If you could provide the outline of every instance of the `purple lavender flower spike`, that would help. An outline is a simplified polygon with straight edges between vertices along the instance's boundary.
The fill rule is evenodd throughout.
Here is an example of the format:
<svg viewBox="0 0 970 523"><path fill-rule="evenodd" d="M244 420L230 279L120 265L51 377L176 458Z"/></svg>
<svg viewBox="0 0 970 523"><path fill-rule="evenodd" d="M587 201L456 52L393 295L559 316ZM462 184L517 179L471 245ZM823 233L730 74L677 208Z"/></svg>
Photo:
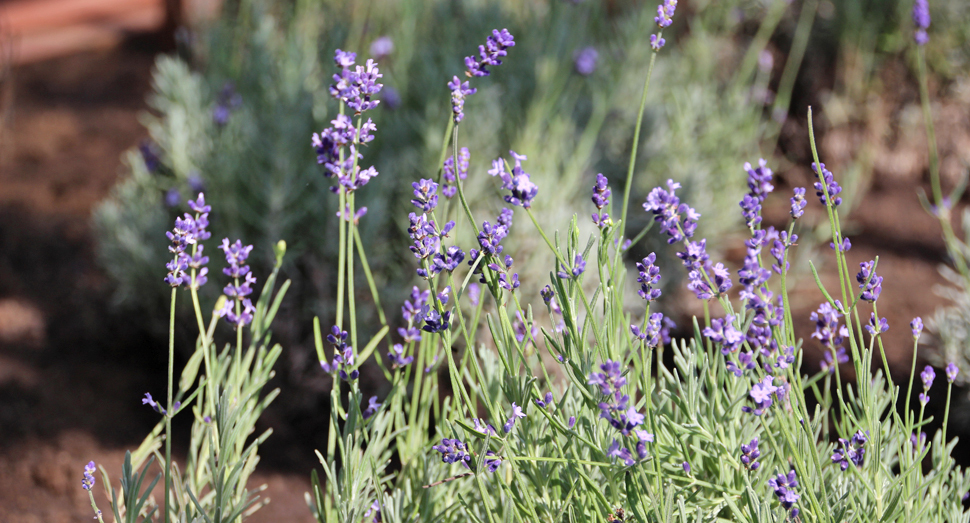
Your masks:
<svg viewBox="0 0 970 523"><path fill-rule="evenodd" d="M654 435L643 430L637 430L633 432L636 436L638 441L635 448L640 459L644 459L649 455L647 448L646 443L654 441Z"/></svg>
<svg viewBox="0 0 970 523"><path fill-rule="evenodd" d="M765 377L762 381L755 384L750 391L749 395L755 403L754 409L748 406L741 407L743 411L758 416L762 415L773 403L772 394L779 394L783 389L773 384L774 377L769 375Z"/></svg>
<svg viewBox="0 0 970 523"><path fill-rule="evenodd" d="M524 171L522 167L522 162L528 158L524 155L517 154L515 151L510 151L511 156L516 160L511 170L511 174L504 169L504 160L500 159L493 161L493 168L488 171L491 176L497 175L503 180L502 188L511 191L511 194L504 197L505 201L513 205L521 206L527 208L531 207L531 202L536 196L539 188L530 180L530 174Z"/></svg>
<svg viewBox="0 0 970 523"><path fill-rule="evenodd" d="M691 468L689 462L685 461L682 463L682 467L685 473L690 474L691 470Z"/></svg>
<svg viewBox="0 0 970 523"><path fill-rule="evenodd" d="M844 237L840 245L836 245L833 241L829 245L831 250L837 250L840 252L847 252L851 249L852 245L849 237Z"/></svg>
<svg viewBox="0 0 970 523"><path fill-rule="evenodd" d="M84 468L82 483L82 489L89 491L94 487L96 481L94 475L93 475L96 470L96 465L94 461L90 461Z"/></svg>
<svg viewBox="0 0 970 523"><path fill-rule="evenodd" d="M875 261L860 263L860 271L857 275L856 278L862 291L861 295L861 299L868 302L873 303L877 300L881 292L881 286L883 279L875 273Z"/></svg>
<svg viewBox="0 0 970 523"><path fill-rule="evenodd" d="M471 461L471 456L467 451L467 446L461 441L457 439L448 439L446 438L441 440L440 444L432 447L432 449L442 454L442 462L448 464L455 463L459 463L467 469L470 469L469 464Z"/></svg>
<svg viewBox="0 0 970 523"><path fill-rule="evenodd" d="M607 178L600 172L597 176L596 182L593 188L592 200L598 211L600 211L609 204L609 199L611 195L611 191L609 187ZM592 218L594 224L601 228L607 227L612 223L609 218L609 214L605 213L593 213Z"/></svg>
<svg viewBox="0 0 970 523"><path fill-rule="evenodd" d="M607 451L607 456L612 457L616 457L624 462L625 466L631 466L636 463L629 449L625 447L621 448L619 442L614 439Z"/></svg>
<svg viewBox="0 0 970 523"><path fill-rule="evenodd" d="M378 403L376 396L371 396L368 402L368 406L363 410L362 415L363 419L368 419L374 415L378 411L382 404Z"/></svg>
<svg viewBox="0 0 970 523"><path fill-rule="evenodd" d="M435 333L442 332L450 328L450 322L451 312L446 310L443 314L439 314L436 310L431 309L424 315L425 324L421 329L432 334Z"/></svg>
<svg viewBox="0 0 970 523"><path fill-rule="evenodd" d="M930 366L926 366L920 374L920 377L923 383L923 392L919 394L919 401L924 407L929 401L930 397L928 393L935 379L935 370Z"/></svg>
<svg viewBox="0 0 970 523"><path fill-rule="evenodd" d="M864 461L865 451L864 445L868 440L866 436L862 431L858 431L851 439L851 441L843 438L838 438L839 446L831 457L832 462L840 465L842 471L847 470L850 463L857 467L861 467Z"/></svg>
<svg viewBox="0 0 970 523"><path fill-rule="evenodd" d="M378 38L373 41L369 49L371 55L376 59L380 59L389 56L394 50L394 45L393 41L390 37L385 35Z"/></svg>
<svg viewBox="0 0 970 523"><path fill-rule="evenodd" d="M636 264L638 271L638 276L637 280L640 284L640 288L638 291L639 296L648 302L658 299L661 295L660 289L653 288L659 284L661 277L659 267L653 264L656 260L656 253L651 253L641 261Z"/></svg>
<svg viewBox="0 0 970 523"><path fill-rule="evenodd" d="M788 510L791 518L797 517L799 510L794 506L800 498L800 495L796 493L794 489L798 486L797 478L794 468L787 475L779 473L776 477L769 479L767 483L769 487L773 489L779 501L784 508Z"/></svg>
<svg viewBox="0 0 970 523"><path fill-rule="evenodd" d="M798 187L793 190L794 196L790 199L791 209L790 213L793 219L796 219L800 217L804 214L804 209L807 205L807 201L805 198L806 189L802 187Z"/></svg>
<svg viewBox="0 0 970 523"><path fill-rule="evenodd" d="M623 375L620 363L608 360L599 367L604 373L591 373L589 377L588 383L599 387L602 394L607 395L611 395L618 391L626 384L626 380Z"/></svg>
<svg viewBox="0 0 970 523"><path fill-rule="evenodd" d="M871 316L869 322L865 327L866 331L874 336L882 333L888 331L889 327L887 319L883 318L877 319L875 313L871 313Z"/></svg>
<svg viewBox="0 0 970 523"><path fill-rule="evenodd" d="M576 420L575 416L570 416L567 422L567 426L571 429L575 426Z"/></svg>
<svg viewBox="0 0 970 523"><path fill-rule="evenodd" d="M410 202L425 213L429 213L437 206L438 198L437 194L438 184L429 179L421 179L420 181L412 183L414 197Z"/></svg>
<svg viewBox="0 0 970 523"><path fill-rule="evenodd" d="M658 13L654 20L660 28L664 28L669 27L672 23L672 17L674 16L678 1L676 0L665 0L662 4L658 5L657 12Z"/></svg>
<svg viewBox="0 0 970 523"><path fill-rule="evenodd" d="M598 53L594 47L588 46L576 53L574 60L575 71L582 76L588 76L595 72L598 58Z"/></svg>
<svg viewBox="0 0 970 523"><path fill-rule="evenodd" d="M912 13L912 18L916 29L914 35L915 42L920 46L925 45L929 39L926 29L928 29L931 23L931 19L929 9L928 0L915 0Z"/></svg>
<svg viewBox="0 0 970 523"><path fill-rule="evenodd" d="M462 180L466 179L469 167L470 158L470 154L467 147L462 147L459 152L458 159L457 172L456 173L454 156L450 156L443 162L442 173L446 185L442 190L442 194L450 199L457 193L457 184L459 179Z"/></svg>
<svg viewBox="0 0 970 523"><path fill-rule="evenodd" d="M507 56L507 48L515 45L514 39L507 29L500 30L492 30L492 35L488 36L484 46L479 45L479 55L478 59L472 56L465 57L466 72L466 76L470 77L487 76L491 73L486 67L491 66L502 65L501 57Z"/></svg>
<svg viewBox="0 0 970 523"><path fill-rule="evenodd" d="M331 96L341 101L358 114L379 106L379 100L374 99L375 95L380 92L383 84L376 82L384 76L380 73L375 61L369 58L364 65L355 65L356 54L337 49L335 53L335 64L341 68L341 73L332 75L334 82L330 87Z"/></svg>
<svg viewBox="0 0 970 523"><path fill-rule="evenodd" d="M766 160L760 158L758 168L753 168L750 163L745 163L743 167L748 174L748 182L749 191L740 203L743 215L749 228L753 228L761 222L761 214L762 203L769 193L773 191L774 186L770 183L773 175L772 171L767 166Z"/></svg>
<svg viewBox="0 0 970 523"><path fill-rule="evenodd" d="M726 355L735 352L741 345L744 341L744 335L733 326L734 316L730 315L724 318L711 320L711 326L704 329L702 334L713 342L721 346L721 352Z"/></svg>
<svg viewBox="0 0 970 523"><path fill-rule="evenodd" d="M758 439L754 438L749 444L742 444L741 447L742 455L740 459L742 463L748 470L753 471L757 470L760 466L760 463L756 460L762 456L758 447L759 443Z"/></svg>
<svg viewBox="0 0 970 523"><path fill-rule="evenodd" d="M951 361L947 365L945 369L947 379L949 383L953 383L956 379L959 373L959 367L955 363Z"/></svg>
<svg viewBox="0 0 970 523"><path fill-rule="evenodd" d="M842 190L841 186L835 181L833 173L827 170L824 163L817 165L813 162L812 169L818 181L814 183L814 187L821 203L826 206L826 189L833 202L832 207L836 207L841 204L842 200L838 195ZM819 173L819 167L821 167L821 177Z"/></svg>
<svg viewBox="0 0 970 523"><path fill-rule="evenodd" d="M554 297L555 293L550 285L546 285L540 290L540 294L545 304L549 305L551 301Z"/></svg>
<svg viewBox="0 0 970 523"><path fill-rule="evenodd" d="M923 323L920 317L916 317L911 321L910 325L914 339L918 339L919 338L923 329Z"/></svg>
<svg viewBox="0 0 970 523"><path fill-rule="evenodd" d="M404 356L404 348L402 344L394 344L391 351L388 352L388 358L391 363L393 368L397 368L406 366L413 362L414 358L413 356Z"/></svg>
<svg viewBox="0 0 970 523"><path fill-rule="evenodd" d="M143 405L148 405L158 413L164 415L166 414L166 409L162 406L160 402L154 401L150 393L145 392L145 396L142 400Z"/></svg>
<svg viewBox="0 0 970 523"><path fill-rule="evenodd" d="M515 424L516 420L522 418L527 417L523 410L520 406L513 402L512 405L512 415L508 418L507 422L503 426L503 431L506 433L510 433Z"/></svg>
<svg viewBox="0 0 970 523"><path fill-rule="evenodd" d="M931 366L927 365L921 373L920 376L924 387L924 391L927 391L931 388L936 376L935 370Z"/></svg>
<svg viewBox="0 0 970 523"><path fill-rule="evenodd" d="M496 472L501 465L503 461L492 451L487 451L485 455L484 464L486 470L490 473Z"/></svg>
<svg viewBox="0 0 970 523"><path fill-rule="evenodd" d="M547 392L543 399L539 399L535 400L537 406L541 408L545 408L547 406L551 406L553 402L553 396L551 392Z"/></svg>
<svg viewBox="0 0 970 523"><path fill-rule="evenodd" d="M452 81L447 84L452 93L452 99L453 119L456 124L460 123L464 117L463 109L466 97L476 93L478 89L470 87L468 81L463 82L455 75Z"/></svg>
<svg viewBox="0 0 970 523"><path fill-rule="evenodd" d="M352 52L344 51L337 49L335 53L334 61L337 66L345 69L354 66L356 58L356 53Z"/></svg>
<svg viewBox="0 0 970 523"><path fill-rule="evenodd" d="M651 34L649 39L652 50L656 52L663 48L666 42L664 38L660 37L656 34Z"/></svg>

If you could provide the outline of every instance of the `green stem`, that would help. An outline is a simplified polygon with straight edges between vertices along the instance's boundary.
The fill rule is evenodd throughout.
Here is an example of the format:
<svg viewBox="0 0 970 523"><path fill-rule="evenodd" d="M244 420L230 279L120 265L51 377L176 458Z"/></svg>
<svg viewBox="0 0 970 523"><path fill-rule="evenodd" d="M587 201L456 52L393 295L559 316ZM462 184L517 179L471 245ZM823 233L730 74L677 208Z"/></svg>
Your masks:
<svg viewBox="0 0 970 523"><path fill-rule="evenodd" d="M657 53L653 52L651 56L642 92L640 105L637 117L634 134L626 181L624 187L623 203L622 208L620 230L620 236L625 238L625 232L627 220L628 207L632 184L642 124L646 103L650 80L654 66ZM662 31L659 32L658 37L662 36Z"/></svg>
<svg viewBox="0 0 970 523"><path fill-rule="evenodd" d="M165 465L163 503L163 519L164 523L170 522L169 505L169 496L171 484L171 421L173 397L174 353L174 337L177 289L177 287L172 289L170 310L169 335L169 351L168 370L167 393L167 405L165 417Z"/></svg>
<svg viewBox="0 0 970 523"><path fill-rule="evenodd" d="M354 238L363 270L373 297L381 325L386 327L387 323L386 318L380 302L378 291L369 266L360 235L359 229L354 227Z"/></svg>

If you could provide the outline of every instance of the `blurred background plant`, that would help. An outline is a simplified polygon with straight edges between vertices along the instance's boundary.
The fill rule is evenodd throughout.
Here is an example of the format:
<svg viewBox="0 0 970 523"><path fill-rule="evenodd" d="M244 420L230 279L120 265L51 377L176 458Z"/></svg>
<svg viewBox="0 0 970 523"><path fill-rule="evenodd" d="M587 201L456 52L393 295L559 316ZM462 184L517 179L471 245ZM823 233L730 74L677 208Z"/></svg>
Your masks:
<svg viewBox="0 0 970 523"><path fill-rule="evenodd" d="M382 107L373 116L382 131L366 152L381 174L381 182L360 193L357 203L370 209L360 225L365 244L386 247L372 267L389 305L400 302L414 278L404 232L411 181L437 173L450 107L444 80L461 71L461 61L494 26L506 26L519 37L505 64L468 103L479 122L463 130L462 140L475 145L467 186L477 214L497 215L494 199L477 197L490 186L484 172L490 161L511 148L528 156L536 184L558 194L537 204L536 213L547 224L564 224L574 208L592 211L587 191L598 171L617 181L623 179L650 45L641 37L652 23L656 5L637 2L504 2L492 3L432 1L291 3L255 0L227 4L222 19L208 30L181 34L179 56L162 56L157 61L150 104L153 111L143 119L152 139L124 155L129 174L95 213L100 260L116 285L116 303L157 321L165 316L166 288L158 271L167 254L155 239L182 210L180 203L203 188L219 216L212 221L215 237L246 237L256 245L252 263L257 274L268 271L272 260L270 247L279 237L289 240L291 254L282 272L294 283L275 331L293 350L287 352L284 379L322 391L310 353L309 317L332 318L331 285L336 279L335 198L329 193L308 136L327 125L335 111L327 105L333 48L343 48L377 58L385 75ZM660 61L648 105L633 200L640 200L648 188L671 176L680 180L697 205L708 210L703 233L714 239L738 226L734 201L743 191L743 177L733 176L746 158L755 157L765 130L763 113L771 71L754 66L768 42L764 36L752 48L744 32L760 28L767 6L738 0L702 5L668 30L670 58ZM526 253L547 256L530 233L513 231L508 244ZM357 286L362 328L377 322L364 282ZM777 14L763 23L777 25L785 3L780 0L770 5ZM543 281L540 269L522 281ZM153 329L161 335L167 328L160 321ZM216 299L212 294L201 297L207 306ZM745 17L729 16L743 7ZM751 66L735 72L741 60ZM533 267L548 266L543 257Z"/></svg>
<svg viewBox="0 0 970 523"><path fill-rule="evenodd" d="M99 258L116 285L115 302L147 319L165 318L166 289L157 270L167 254L154 240L182 210L177 203L203 188L219 215L212 228L216 236L246 237L255 244L254 271L266 273L272 264L271 246L279 237L289 241L291 254L281 271L293 282L275 332L288 347L280 377L291 385L317 392L328 390L312 359L310 317L333 318L333 286L336 279L336 199L328 191L308 138L335 117L327 92L335 47L376 58L384 73L383 105L373 116L381 131L366 153L381 174L380 182L359 193L357 203L370 209L359 225L365 244L385 247L371 267L391 313L410 288L414 277L404 234L411 181L436 174L450 107L444 80L461 71L461 61L493 27L508 27L518 38L505 63L468 103L478 122L462 129L462 142L475 144L466 185L476 215L495 216L500 208L483 192L496 191L484 174L491 160L511 149L526 155L536 184L558 197L538 200L535 211L545 228L564 223L575 209L593 210L586 193L598 171L617 184L624 176L650 44L641 36L653 22L655 2L452 2L435 0L292 2L250 0L226 3L221 19L210 27L180 32L178 56L162 56L157 62L150 105L154 111L143 119L152 139L124 155L128 175L95 213ZM706 211L701 230L715 253L740 224L735 206L744 188L739 166L751 158L775 156L788 186L806 183L786 173L786 167L807 164L802 109L789 113L789 106L823 105L820 129L851 127L872 117L868 97L879 90L878 65L902 53L909 34L900 29L911 5L906 0L807 1L697 0L681 6L682 17L667 31L668 52L657 64L640 144L632 201L642 200L646 190L671 177L684 184L686 197ZM866 144L838 157L845 180L845 207L850 209L870 185L877 150ZM543 270L553 260L526 228L514 228L507 244L536 260L523 270L524 296L536 296ZM928 48L932 70L953 75L936 57L966 54L967 29L939 15L947 36ZM377 324L374 306L361 278L357 299L362 329L372 331ZM650 235L629 254L636 260L659 247ZM319 404L319 394L293 395L290 399L305 408ZM961 2L949 0L933 6L960 19ZM682 276L670 270L663 285L676 286ZM645 218L634 214L631 232L647 224ZM821 220L813 237L823 239L828 227ZM152 328L160 337L167 328L161 321ZM584 235L593 226L581 218ZM207 307L215 294L201 296ZM667 304L675 315L680 302Z"/></svg>

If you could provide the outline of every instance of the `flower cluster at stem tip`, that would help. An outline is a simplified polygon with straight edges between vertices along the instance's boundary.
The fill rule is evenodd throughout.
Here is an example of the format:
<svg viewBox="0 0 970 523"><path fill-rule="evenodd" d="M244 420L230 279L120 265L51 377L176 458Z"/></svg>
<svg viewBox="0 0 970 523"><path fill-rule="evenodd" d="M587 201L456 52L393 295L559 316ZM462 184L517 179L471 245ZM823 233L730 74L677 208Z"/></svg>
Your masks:
<svg viewBox="0 0 970 523"><path fill-rule="evenodd" d="M187 288L198 289L207 282L208 268L204 267L210 259L204 255L204 247L200 242L210 238L211 234L207 229L209 224L208 216L211 211L211 206L205 204L204 194L200 192L196 201L189 200L188 205L195 214L185 213L183 217L175 219L174 228L166 234L171 243L168 251L173 254L173 260L165 264L169 272L163 280L174 288L183 285ZM191 252L187 252L190 246L194 247Z"/></svg>
<svg viewBox="0 0 970 523"><path fill-rule="evenodd" d="M635 447L636 455L641 459L645 459L648 455L646 443L654 441L654 435L636 427L644 424L645 418L634 406L630 405L630 397L622 392L627 382L619 362L608 360L600 366L601 373L594 372L589 375L588 384L598 387L601 394L607 399L599 404L601 418L605 419L624 437L634 436L636 441ZM606 452L608 456L617 458L623 461L625 465L630 466L636 464L636 459L629 449L621 445L620 440L614 439Z"/></svg>
<svg viewBox="0 0 970 523"><path fill-rule="evenodd" d="M376 126L370 118L364 123L360 117L356 127L351 118L343 114L338 114L329 127L318 133L313 133L311 142L317 153L317 162L324 166L324 175L329 178L336 177L338 183L330 189L335 193L339 193L342 189L349 193L365 185L379 173L373 166L362 170L357 161L362 158L359 148L373 140ZM383 76L373 59L368 59L365 65L355 65L356 54L338 49L335 53L335 62L341 69L341 73L333 75L334 83L330 87L330 94L355 111L358 116L366 111L377 107L380 101L373 98L384 86L376 81ZM359 219L361 215L355 213L354 220ZM345 213L345 219L350 219L349 213Z"/></svg>
<svg viewBox="0 0 970 523"><path fill-rule="evenodd" d="M479 57L469 56L465 58L466 72L467 78L486 76L490 75L489 66L497 66L502 64L501 57L507 56L507 49L515 45L514 38L507 29L495 29L486 39L485 45L479 45ZM464 117L463 111L465 100L468 96L476 93L478 89L470 87L469 81L462 82L457 75L447 84L452 93L452 105L454 124L460 123Z"/></svg>
<svg viewBox="0 0 970 523"><path fill-rule="evenodd" d="M255 308L248 297L253 291L252 286L257 281L245 263L253 248L252 244L243 246L241 240L231 243L225 237L220 247L225 253L226 259L229 266L223 269L224 274L233 278L233 282L227 284L223 291L227 299L223 308L217 312L237 329L248 324L252 321Z"/></svg>

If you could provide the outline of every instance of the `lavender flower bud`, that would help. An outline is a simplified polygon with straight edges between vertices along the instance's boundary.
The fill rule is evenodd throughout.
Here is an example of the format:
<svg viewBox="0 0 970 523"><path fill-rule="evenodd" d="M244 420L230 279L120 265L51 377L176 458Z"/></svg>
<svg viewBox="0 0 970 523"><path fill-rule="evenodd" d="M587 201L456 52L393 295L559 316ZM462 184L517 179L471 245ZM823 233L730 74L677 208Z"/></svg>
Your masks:
<svg viewBox="0 0 970 523"><path fill-rule="evenodd" d="M576 72L583 76L589 76L595 71L598 57L598 53L594 47L588 46L579 51L575 56L574 63Z"/></svg>
<svg viewBox="0 0 970 523"><path fill-rule="evenodd" d="M860 299L873 303L877 300L881 292L881 285L883 278L875 274L875 261L860 263L860 271L857 275L856 278L862 292Z"/></svg>
<svg viewBox="0 0 970 523"><path fill-rule="evenodd" d="M834 175L826 169L824 163L817 165L813 162L812 169L816 177L819 181L814 183L814 187L821 203L826 206L826 191L828 192L828 196L832 198L833 203L832 208L840 205L842 201L841 197L836 196L842 192L841 186L834 180ZM819 172L819 167L821 167L821 178Z"/></svg>
<svg viewBox="0 0 970 523"><path fill-rule="evenodd" d="M504 433L510 433L515 424L516 420L522 418L527 417L523 410L520 406L513 402L512 405L512 414L507 421L503 427Z"/></svg>
<svg viewBox="0 0 970 523"><path fill-rule="evenodd" d="M928 4L928 0L915 0L912 13L912 18L916 29L914 37L915 42L920 46L925 45L929 39L926 31L929 27L931 23L931 19Z"/></svg>
<svg viewBox="0 0 970 523"><path fill-rule="evenodd" d="M923 329L923 323L920 317L916 317L911 321L910 325L914 339L918 339L920 336Z"/></svg>
<svg viewBox="0 0 970 523"><path fill-rule="evenodd" d="M82 483L82 488L85 490L90 491L95 484L95 478L93 474L96 470L96 465L94 461L90 461L84 468Z"/></svg>
<svg viewBox="0 0 970 523"><path fill-rule="evenodd" d="M760 467L760 463L757 460L761 455L758 445L759 443L757 437L748 444L742 444L741 447L742 455L740 459L742 463L748 470L752 471L756 470Z"/></svg>
<svg viewBox="0 0 970 523"><path fill-rule="evenodd" d="M442 454L442 462L449 464L458 462L467 469L471 468L467 465L471 462L471 455L467 453L467 446L461 441L457 439L446 439L441 440L440 444L432 447L432 449Z"/></svg>
<svg viewBox="0 0 970 523"><path fill-rule="evenodd" d="M500 58L507 55L507 48L515 45L514 39L507 29L500 30L492 30L492 35L487 37L485 46L479 45L479 59L469 56L465 58L466 72L467 77L487 76L491 73L486 67L501 65L502 62Z"/></svg>
<svg viewBox="0 0 970 523"><path fill-rule="evenodd" d="M953 362L949 362L945 369L948 382L953 383L956 379L959 373L959 367Z"/></svg>
<svg viewBox="0 0 970 523"><path fill-rule="evenodd" d="M377 396L370 396L367 408L363 410L362 415L363 419L368 419L373 416L382 405L377 402Z"/></svg>
<svg viewBox="0 0 970 523"><path fill-rule="evenodd" d="M790 213L793 219L796 219L800 217L804 214L804 209L807 205L807 202L805 198L806 189L802 187L794 188L794 195L791 199L791 209Z"/></svg>

